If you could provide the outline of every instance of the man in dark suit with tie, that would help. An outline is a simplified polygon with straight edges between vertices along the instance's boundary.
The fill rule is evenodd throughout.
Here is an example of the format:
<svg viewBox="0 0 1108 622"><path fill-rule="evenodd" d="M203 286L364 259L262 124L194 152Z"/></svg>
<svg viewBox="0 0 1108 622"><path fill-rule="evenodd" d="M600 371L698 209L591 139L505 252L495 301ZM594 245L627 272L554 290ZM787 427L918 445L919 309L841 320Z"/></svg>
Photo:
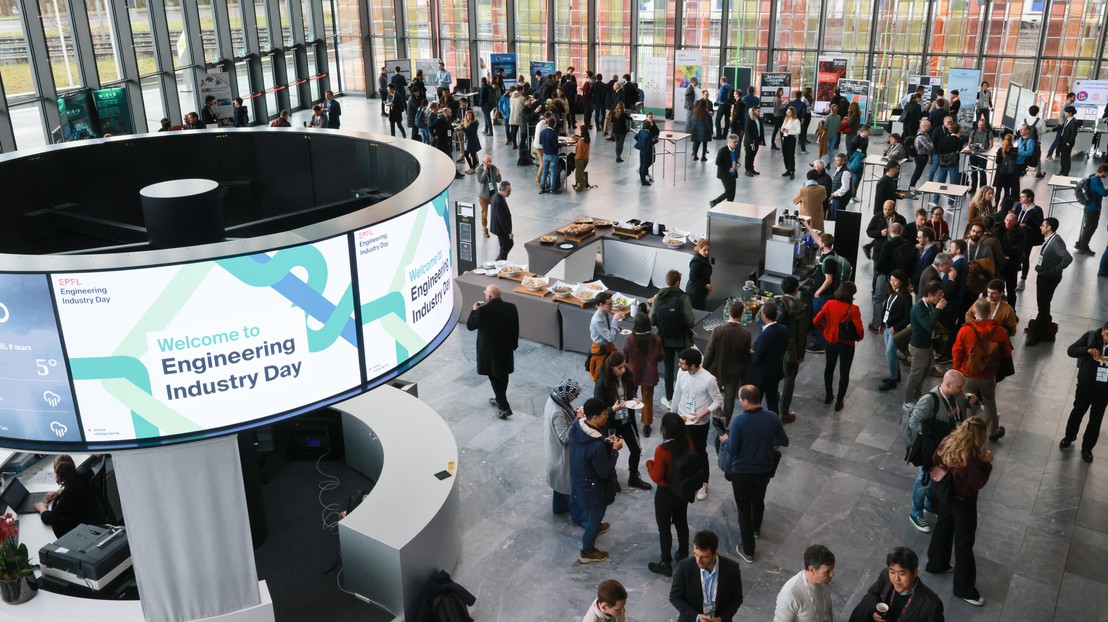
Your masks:
<svg viewBox="0 0 1108 622"><path fill-rule="evenodd" d="M693 556L682 559L675 568L670 593L670 602L679 613L679 622L731 622L743 602L741 571L738 563L718 554L718 536L710 531L699 531L693 537Z"/></svg>
<svg viewBox="0 0 1108 622"><path fill-rule="evenodd" d="M758 106L748 109L748 118L745 123L744 138L746 142L745 161L746 176L751 177L761 174L754 169L754 161L760 146L765 146L763 125L760 116L760 109Z"/></svg>
<svg viewBox="0 0 1108 622"><path fill-rule="evenodd" d="M485 301L475 303L465 324L469 331L477 330L476 353L477 373L488 377L494 392L494 397L489 399L489 403L497 408L497 418L504 419L513 414L506 396L509 376L514 370L514 351L518 348L519 326L518 312L515 305L501 300L501 289L495 285L488 285L484 291Z"/></svg>
<svg viewBox="0 0 1108 622"><path fill-rule="evenodd" d="M870 622L880 619L895 620L899 622L943 622L945 618L942 600L919 579L918 556L914 551L905 547L896 547L886 557L887 568L881 571L878 578L855 608L850 618L850 622ZM888 605L887 616L880 617L874 615L878 602Z"/></svg>
<svg viewBox="0 0 1108 622"><path fill-rule="evenodd" d="M1065 106L1064 111L1065 119L1060 129L1061 134L1059 147L1061 163L1061 166L1059 174L1063 176L1069 176L1071 164L1071 153L1076 141L1077 132L1081 124L1080 120L1075 118L1076 110L1075 106Z"/></svg>
<svg viewBox="0 0 1108 622"><path fill-rule="evenodd" d="M762 306L761 317L763 326L756 340L751 361L751 371L749 383L757 387L765 397L769 411L779 414L779 384L784 377L784 357L789 341L789 331L786 326L777 322L778 310L775 303L769 302Z"/></svg>
<svg viewBox="0 0 1108 622"><path fill-rule="evenodd" d="M712 207L723 201L735 201L736 186L739 163L739 137L731 133L727 140L727 144L718 151L715 162L717 169L717 178L721 180L724 187L724 192L709 203Z"/></svg>

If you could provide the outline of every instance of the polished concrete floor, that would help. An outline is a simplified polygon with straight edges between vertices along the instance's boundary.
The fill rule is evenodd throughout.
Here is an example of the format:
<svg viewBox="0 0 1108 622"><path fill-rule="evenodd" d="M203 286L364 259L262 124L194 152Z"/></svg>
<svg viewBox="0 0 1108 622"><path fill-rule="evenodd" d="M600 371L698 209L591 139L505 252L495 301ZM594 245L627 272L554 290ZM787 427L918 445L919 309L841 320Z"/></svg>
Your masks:
<svg viewBox="0 0 1108 622"><path fill-rule="evenodd" d="M551 496L545 482L542 410L550 387L568 375L590 387L581 356L525 341L520 344L508 394L516 415L500 422L486 402L492 391L474 369L475 336L460 326L444 345L404 378L419 382L419 394L449 422L460 446L459 477L465 529L462 559L453 576L478 596L472 615L481 620L577 620L585 613L602 579L617 578L629 589L628 619L642 622L677 619L668 601L669 581L645 568L659 556L651 493L625 488L607 514L613 528L598 543L612 555L609 562L587 565L578 563L580 529L550 512ZM1098 259L1076 255L1055 297L1058 343L1026 348L1022 333L1014 340L1016 375L1000 384L998 398L1007 436L992 447L996 455L993 476L981 495L976 547L978 587L988 604L976 609L951 596L951 575L922 577L946 602L947 620L1062 621L1104 618L1108 607L1108 454L1103 443L1092 466L1081 461L1076 449L1061 451L1057 447L1074 394L1075 366L1064 350L1083 332L1108 320L1104 293L1108 282L1096 279ZM859 346L844 410L838 414L822 403L823 356L809 356L801 370L794 407L801 417L786 428L792 442L767 495L767 513L754 565L742 564L745 599L737 620L770 620L779 587L802 566L802 550L813 542L827 545L838 557L833 588L835 619L844 620L883 567L887 551L898 544L914 548L925 563L929 536L914 530L907 519L913 470L903 462L904 445L899 434L901 392L878 393L885 370L882 346L869 333ZM625 164L615 164L613 143L594 141L589 169L595 190L540 196L532 182L536 168L517 168L499 127L485 145L515 190L510 199L517 243L510 258L526 261L523 243L578 215L655 220L703 232L708 200L720 193L713 163L688 161L684 176L679 162L675 186L671 168L649 188L640 186L635 171L637 154L629 148ZM738 535L736 508L729 487L717 469L712 473L710 498L689 507L690 527L718 532L724 553L733 557ZM738 200L770 205L786 205L801 182L783 178L779 152L766 150L759 157L760 178L739 178ZM345 98L344 128L386 132L377 102ZM1079 209L1068 205L1059 211L1062 237L1072 245L1080 223ZM469 175L450 186L451 199L476 201L476 180ZM1017 304L1022 328L1034 313L1034 286L1031 282ZM1049 192L1045 182L1026 177L1023 187L1034 187L1044 205ZM482 258L496 255L495 238L478 242ZM862 259L858 279L868 284L873 264ZM644 454L651 455L659 436L644 439ZM1093 163L1078 159L1073 174L1092 169ZM1108 236L1100 231L1092 248L1103 248ZM869 297L858 296L867 318ZM626 477L624 456L619 472Z"/></svg>

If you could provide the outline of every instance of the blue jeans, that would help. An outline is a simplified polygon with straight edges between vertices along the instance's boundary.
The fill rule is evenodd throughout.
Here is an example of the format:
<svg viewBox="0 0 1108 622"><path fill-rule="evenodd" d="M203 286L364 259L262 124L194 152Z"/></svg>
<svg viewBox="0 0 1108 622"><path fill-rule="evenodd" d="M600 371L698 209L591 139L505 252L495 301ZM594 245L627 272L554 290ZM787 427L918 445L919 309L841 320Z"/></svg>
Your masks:
<svg viewBox="0 0 1108 622"><path fill-rule="evenodd" d="M548 190L552 189L551 181L556 180L556 173L554 173L558 163L557 162L558 158L557 154L550 155L544 153L542 160L542 170L540 176L540 189L544 190Z"/></svg>
<svg viewBox="0 0 1108 622"><path fill-rule="evenodd" d="M930 157L930 166L928 176L928 181L934 181L937 172L939 167L937 154L932 154Z"/></svg>
<svg viewBox="0 0 1108 622"><path fill-rule="evenodd" d="M826 303L830 300L830 296L813 297L811 316L813 320ZM812 345L819 348L826 348L827 344L821 331L813 325L812 329L813 337L811 341Z"/></svg>
<svg viewBox="0 0 1108 622"><path fill-rule="evenodd" d="M959 166L956 162L953 166L939 166L937 175L934 181L940 183L946 183L952 185L958 183L959 171ZM948 205L952 206L956 203L954 197L948 197ZM935 203L939 202L940 195L935 194Z"/></svg>
<svg viewBox="0 0 1108 622"><path fill-rule="evenodd" d="M419 133L422 140L424 144L431 145L431 136L428 128L419 128Z"/></svg>
<svg viewBox="0 0 1108 622"><path fill-rule="evenodd" d="M929 474L924 472L923 467L919 467L919 474L914 483L912 493L912 505L911 515L918 518L923 516L923 512L929 485Z"/></svg>
<svg viewBox="0 0 1108 622"><path fill-rule="evenodd" d="M552 491L553 498L552 503L552 512L555 514L569 513L571 518L575 524L583 525L586 519L586 514L582 508L572 499L572 495L563 494L556 491Z"/></svg>
<svg viewBox="0 0 1108 622"><path fill-rule="evenodd" d="M593 113L595 124L595 132L599 134L603 132L603 126L605 118L605 107L601 104L594 104L593 109Z"/></svg>
<svg viewBox="0 0 1108 622"><path fill-rule="evenodd" d="M888 328L883 328L882 333L884 338L886 359L888 364L889 374L889 378L895 380L900 380L900 371L896 347L894 343L894 334L889 332Z"/></svg>
<svg viewBox="0 0 1108 622"><path fill-rule="evenodd" d="M1059 150L1061 136L1061 132L1055 132L1055 136L1053 141L1050 146L1046 155L1048 158L1053 156L1055 152Z"/></svg>
<svg viewBox="0 0 1108 622"><path fill-rule="evenodd" d="M585 529L582 538L582 543L581 552L586 554L596 551L595 545L601 524L605 515L607 505L597 510L585 510Z"/></svg>

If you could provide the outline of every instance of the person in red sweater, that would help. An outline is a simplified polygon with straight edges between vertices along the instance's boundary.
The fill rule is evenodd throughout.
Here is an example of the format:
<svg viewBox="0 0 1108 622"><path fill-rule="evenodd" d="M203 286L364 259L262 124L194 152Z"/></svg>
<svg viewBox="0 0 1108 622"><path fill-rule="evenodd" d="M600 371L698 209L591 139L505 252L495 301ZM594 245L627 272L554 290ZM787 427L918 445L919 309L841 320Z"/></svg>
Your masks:
<svg viewBox="0 0 1108 622"><path fill-rule="evenodd" d="M976 319L962 326L957 335L952 349L953 369L961 372L966 378L965 391L978 395L984 406L989 440L995 442L1006 434L1004 427L1000 426L995 396L998 372L1004 359L1012 358L1012 348L1008 334L1004 326L992 318L991 306L988 299L980 298L975 302L970 310Z"/></svg>
<svg viewBox="0 0 1108 622"><path fill-rule="evenodd" d="M854 356L856 342L864 338L865 331L858 306L852 303L857 291L856 285L850 281L844 281L834 293L834 298L826 303L814 319L814 324L821 332L827 343L824 375L825 393L825 404L830 404L835 395L832 390L832 383L837 362L841 359L842 365L840 370L838 390L835 411L842 411L844 404L844 398L848 387L850 371ZM853 324L854 335L840 334L843 323Z"/></svg>
<svg viewBox="0 0 1108 622"><path fill-rule="evenodd" d="M672 537L670 527L671 523L676 529L678 538L677 560L688 556L689 532L687 517L688 502L670 489L674 471L674 460L676 455L686 451L694 451L693 444L686 432L684 420L677 413L669 412L662 417L660 426L663 442L656 447L654 457L645 462L650 477L657 485L654 506L660 541L661 559L659 563L651 562L647 565L650 571L672 577Z"/></svg>
<svg viewBox="0 0 1108 622"><path fill-rule="evenodd" d="M985 601L976 588L976 567L973 548L977 523L977 499L979 491L987 484L992 470L993 453L987 448L985 422L978 417L969 417L943 440L933 455L934 468L945 468L952 485L948 499L932 499L937 507L938 519L933 531L928 550L927 572L939 574L953 571L953 595L974 606L983 606ZM950 563L953 546L955 564ZM933 492L937 489L934 482L931 486Z"/></svg>
<svg viewBox="0 0 1108 622"><path fill-rule="evenodd" d="M636 385L641 393L643 405L641 416L643 436L650 437L653 421L654 388L659 380L658 366L664 357L661 337L654 331L647 313L641 311L634 318L632 335L625 341L622 350Z"/></svg>

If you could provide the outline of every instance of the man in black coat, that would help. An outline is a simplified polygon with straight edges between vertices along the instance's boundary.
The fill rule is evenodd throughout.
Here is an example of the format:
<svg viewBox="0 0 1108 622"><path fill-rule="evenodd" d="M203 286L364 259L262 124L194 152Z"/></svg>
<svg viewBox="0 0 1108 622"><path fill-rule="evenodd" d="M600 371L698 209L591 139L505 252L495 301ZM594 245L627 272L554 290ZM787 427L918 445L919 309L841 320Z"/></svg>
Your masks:
<svg viewBox="0 0 1108 622"><path fill-rule="evenodd" d="M490 226L489 231L498 238L499 250L497 260L502 261L507 260L509 252L514 245L514 240L512 218L506 199L511 194L511 184L507 181L501 181L496 192L490 198Z"/></svg>
<svg viewBox="0 0 1108 622"><path fill-rule="evenodd" d="M784 325L776 322L778 311L775 303L770 302L763 305L761 315L763 326L756 339L751 360L751 370L748 382L758 388L765 397L768 410L779 414L779 384L784 378L784 356L789 343L789 329Z"/></svg>
<svg viewBox="0 0 1108 622"><path fill-rule="evenodd" d="M669 600L679 613L679 622L699 622L701 614L707 614L712 621L731 622L743 602L741 571L737 562L718 554L718 536L710 531L699 531L693 537L693 556L682 559L674 568ZM714 592L714 600L705 603L705 593L711 596ZM704 578L709 581L709 589L705 590Z"/></svg>
<svg viewBox="0 0 1108 622"><path fill-rule="evenodd" d="M875 269L879 274L887 275L898 269L904 271L905 275L911 274L915 269L918 258L918 251L912 241L903 235L905 226L898 222L889 226L889 235L879 254L876 254Z"/></svg>
<svg viewBox="0 0 1108 622"><path fill-rule="evenodd" d="M887 201L892 201L894 205L894 210L897 201L900 197L898 189L898 181L901 168L899 162L891 161L886 165L884 175L877 181L874 194L873 214L876 216L881 215L883 207Z"/></svg>
<svg viewBox="0 0 1108 622"><path fill-rule="evenodd" d="M1060 127L1061 132L1059 146L1061 165L1059 175L1066 176L1070 175L1071 159L1071 154L1075 143L1078 130L1081 125L1081 121L1075 118L1076 110L1075 106L1066 106L1064 109L1064 120Z"/></svg>
<svg viewBox="0 0 1108 622"><path fill-rule="evenodd" d="M875 582L852 612L849 622L873 622L887 619L899 622L945 622L944 607L941 599L919 579L918 556L914 551L905 547L896 547L886 557L887 568L882 571ZM882 603L888 606L886 617L875 616L877 603Z"/></svg>
<svg viewBox="0 0 1108 622"><path fill-rule="evenodd" d="M497 416L502 420L513 414L507 400L506 393L510 374L514 371L514 351L518 348L519 325L518 313L515 305L502 301L500 288L495 285L488 285L485 290L485 302L476 302L466 322L467 330L478 331L476 349L477 373L488 377L494 392L494 397L489 399L490 404L497 408Z"/></svg>
<svg viewBox="0 0 1108 622"><path fill-rule="evenodd" d="M751 177L761 174L754 169L754 160L757 154L759 147L765 145L763 124L759 116L760 110L756 107L748 110L748 117L745 123L744 134L744 140L746 141L745 160L745 164L746 176Z"/></svg>
<svg viewBox="0 0 1108 622"><path fill-rule="evenodd" d="M919 129L920 123L924 116L922 105L922 97L919 93L915 93L911 97L909 101L905 106L901 119L904 125L904 129L903 136L914 138Z"/></svg>
<svg viewBox="0 0 1108 622"><path fill-rule="evenodd" d="M717 170L717 177L723 184L724 192L709 203L712 207L723 201L735 201L737 176L739 168L739 138L733 134L728 137L726 146L720 148L715 159Z"/></svg>
<svg viewBox="0 0 1108 622"><path fill-rule="evenodd" d="M1085 412L1089 411L1089 421L1082 439L1081 456L1085 462L1091 463L1093 459L1092 450L1098 439L1105 410L1108 405L1108 359L1105 354L1108 349L1108 322L1099 329L1087 332L1070 345L1067 351L1069 356L1078 360L1077 385L1073 407L1066 426L1065 435L1059 445L1060 449L1068 449L1076 438Z"/></svg>

